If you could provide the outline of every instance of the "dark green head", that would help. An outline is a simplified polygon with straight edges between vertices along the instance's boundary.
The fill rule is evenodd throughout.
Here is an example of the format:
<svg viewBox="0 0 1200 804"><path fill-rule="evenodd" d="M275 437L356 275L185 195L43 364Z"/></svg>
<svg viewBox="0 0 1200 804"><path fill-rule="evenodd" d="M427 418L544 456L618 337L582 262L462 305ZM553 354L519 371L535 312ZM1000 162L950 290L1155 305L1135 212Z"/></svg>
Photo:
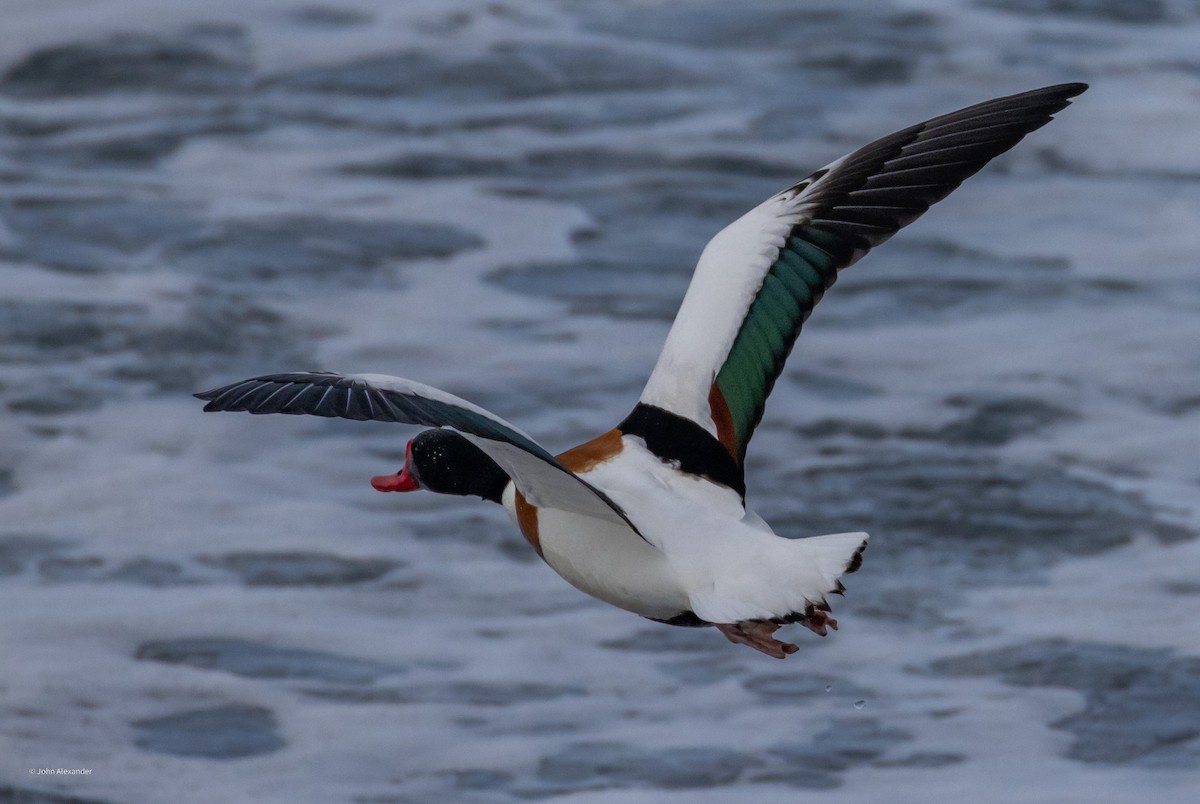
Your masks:
<svg viewBox="0 0 1200 804"><path fill-rule="evenodd" d="M439 493L463 496L476 496L499 503L510 478L505 471L480 449L457 432L443 429L431 429L423 432L409 442L406 449L406 463L402 470L393 475L379 476L372 479L372 486L380 491L411 491L423 489Z"/></svg>

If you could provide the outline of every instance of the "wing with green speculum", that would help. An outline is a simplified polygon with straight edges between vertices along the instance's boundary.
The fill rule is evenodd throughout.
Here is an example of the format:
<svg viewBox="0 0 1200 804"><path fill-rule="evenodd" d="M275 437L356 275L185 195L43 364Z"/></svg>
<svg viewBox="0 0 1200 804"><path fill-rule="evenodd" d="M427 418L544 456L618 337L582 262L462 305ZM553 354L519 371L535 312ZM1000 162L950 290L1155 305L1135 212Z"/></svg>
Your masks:
<svg viewBox="0 0 1200 804"><path fill-rule="evenodd" d="M751 212L763 214L763 233L778 244L769 259L757 262L762 277L708 393L709 409L717 436L740 466L766 400L805 321L840 272L916 218L991 160L1043 125L1087 85L1067 84L1000 98L945 115L889 135L841 159ZM777 219L783 209L790 210L794 222L785 233L778 232Z"/></svg>
<svg viewBox="0 0 1200 804"><path fill-rule="evenodd" d="M742 323L729 354L718 372L710 393L709 403L720 440L740 465L753 431L761 419L766 401L803 324L824 293L836 279L838 271L853 259L851 250L828 231L815 227L788 236Z"/></svg>

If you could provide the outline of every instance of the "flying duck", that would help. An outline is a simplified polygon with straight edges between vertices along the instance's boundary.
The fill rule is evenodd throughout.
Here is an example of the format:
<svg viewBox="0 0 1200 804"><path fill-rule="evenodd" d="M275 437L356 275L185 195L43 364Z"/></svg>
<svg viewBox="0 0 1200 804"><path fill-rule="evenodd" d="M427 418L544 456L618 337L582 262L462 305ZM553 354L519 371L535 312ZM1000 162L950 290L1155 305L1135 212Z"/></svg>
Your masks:
<svg viewBox="0 0 1200 804"><path fill-rule="evenodd" d="M773 636L781 624L798 623L822 636L837 627L826 598L845 591L840 577L859 569L869 536L859 532L792 538L780 537L745 504L744 458L766 400L805 321L839 273L915 219L991 160L1043 125L1088 87L1077 83L1046 87L977 104L898 131L840 158L759 205L718 233L706 246L652 374L633 411L614 428L557 456L502 418L447 392L406 379L383 375L306 372L265 375L196 394L210 411L301 414L402 423L430 427L408 442L402 470L371 479L374 489L386 492L428 491L481 498L504 506L537 554L566 581L589 595L652 620L679 626L714 626L731 641L782 659L798 648Z"/></svg>

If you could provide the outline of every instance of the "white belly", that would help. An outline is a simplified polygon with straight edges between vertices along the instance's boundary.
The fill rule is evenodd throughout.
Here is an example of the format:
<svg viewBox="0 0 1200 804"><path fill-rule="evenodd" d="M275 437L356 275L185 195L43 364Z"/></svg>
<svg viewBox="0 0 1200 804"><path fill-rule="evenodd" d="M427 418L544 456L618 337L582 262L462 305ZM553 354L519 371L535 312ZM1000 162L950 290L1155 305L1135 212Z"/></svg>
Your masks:
<svg viewBox="0 0 1200 804"><path fill-rule="evenodd" d="M646 617L668 619L689 609L688 597L664 555L625 525L549 508L539 508L537 512L537 539L545 562L568 582L583 592L610 604ZM510 485L503 497L504 506L517 522L514 488Z"/></svg>

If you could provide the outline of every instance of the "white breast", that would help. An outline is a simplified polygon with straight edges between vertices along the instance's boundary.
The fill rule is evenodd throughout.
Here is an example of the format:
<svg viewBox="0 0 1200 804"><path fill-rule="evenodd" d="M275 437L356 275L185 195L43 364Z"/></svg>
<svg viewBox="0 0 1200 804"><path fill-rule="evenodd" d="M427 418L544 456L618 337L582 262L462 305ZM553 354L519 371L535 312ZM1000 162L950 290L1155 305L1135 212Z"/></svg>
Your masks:
<svg viewBox="0 0 1200 804"><path fill-rule="evenodd" d="M607 603L643 616L659 619L669 619L688 609L688 596L663 553L623 524L551 508L537 508L538 539L543 558L550 567L576 588ZM516 522L515 491L511 484L503 496L503 504Z"/></svg>

